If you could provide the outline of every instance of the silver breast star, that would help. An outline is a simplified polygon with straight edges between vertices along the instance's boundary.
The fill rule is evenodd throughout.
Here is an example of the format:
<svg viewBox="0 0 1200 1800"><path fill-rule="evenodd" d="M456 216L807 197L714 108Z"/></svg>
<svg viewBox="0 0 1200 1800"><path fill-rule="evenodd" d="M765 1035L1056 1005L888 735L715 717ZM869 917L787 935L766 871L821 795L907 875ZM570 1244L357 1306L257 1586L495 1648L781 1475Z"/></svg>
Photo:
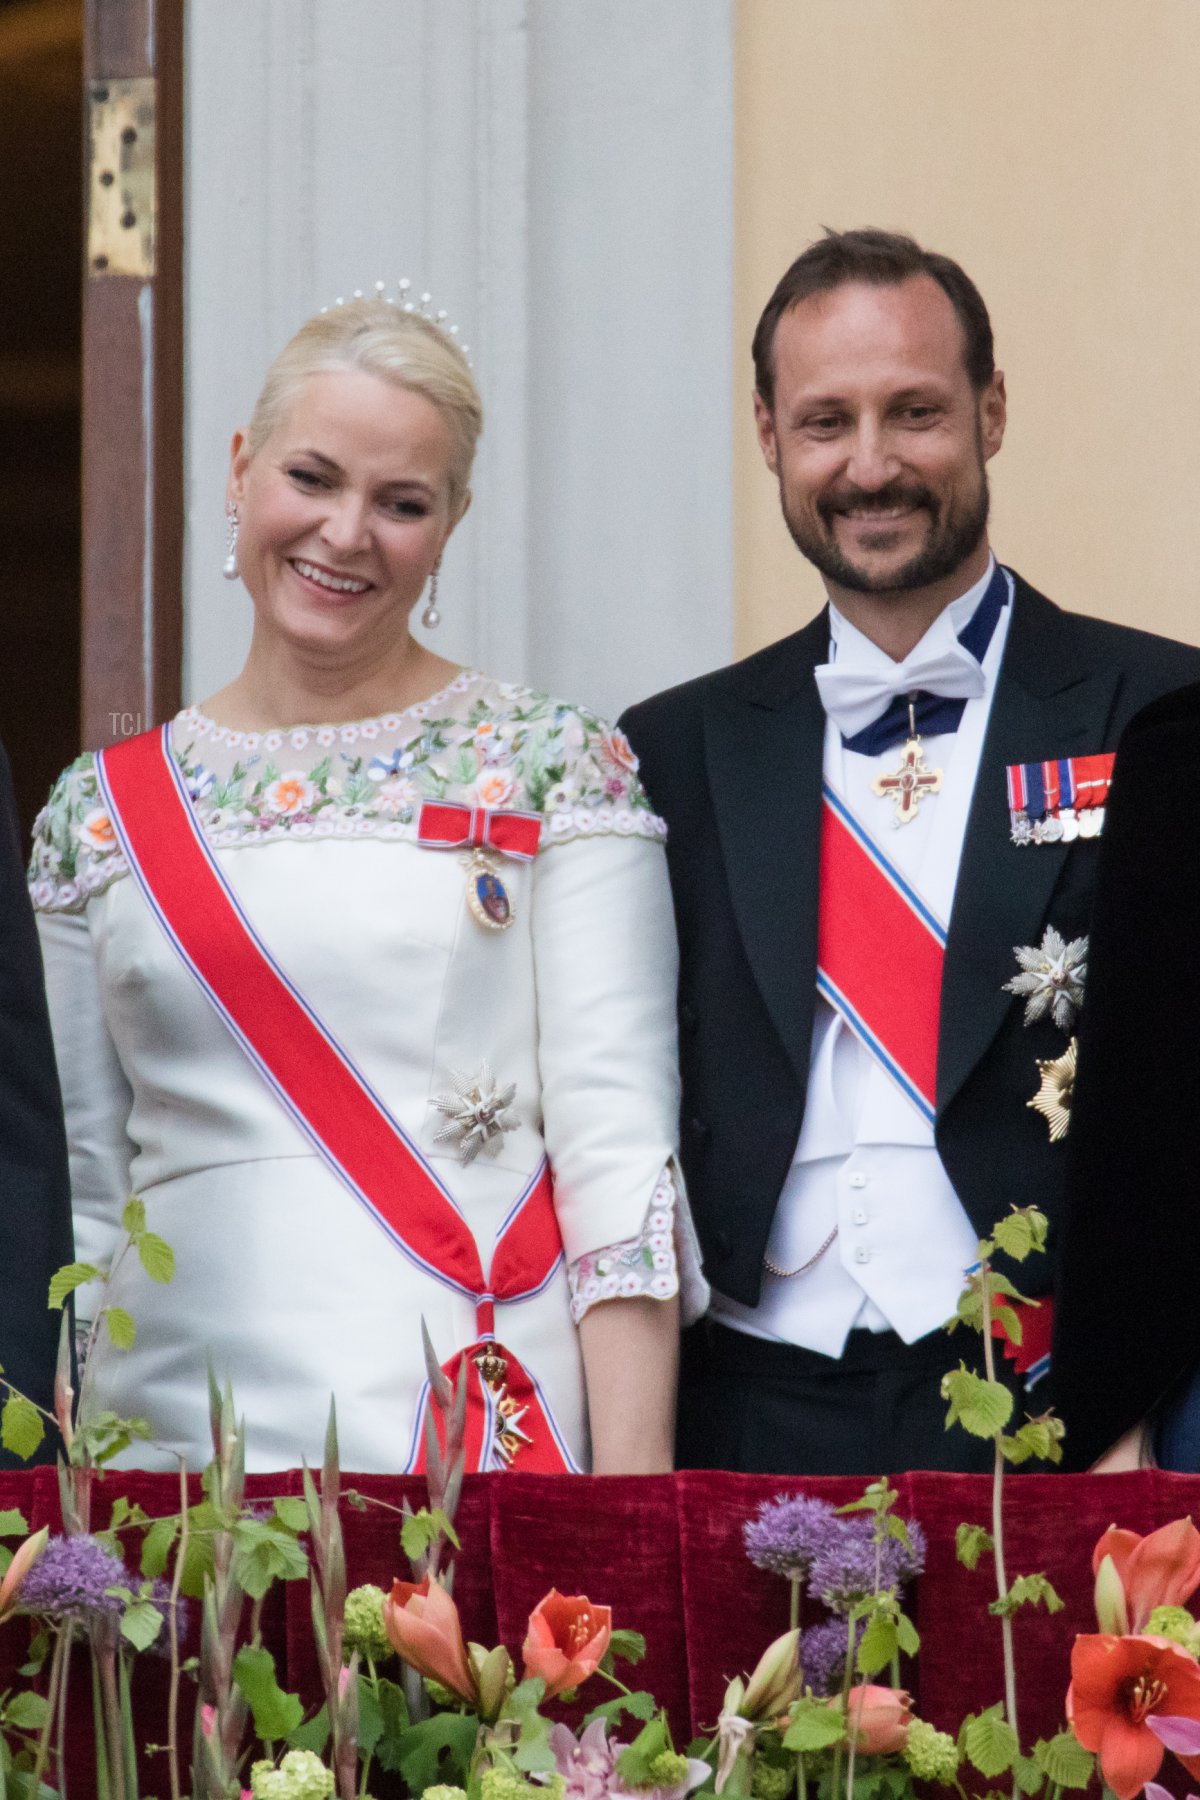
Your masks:
<svg viewBox="0 0 1200 1800"><path fill-rule="evenodd" d="M476 1076L467 1077L451 1071L452 1092L437 1095L430 1104L448 1120L435 1134L434 1143L456 1147L461 1164L470 1165L481 1151L489 1155L497 1154L504 1134L518 1130L520 1122L511 1107L517 1091L515 1082L499 1088L488 1063L484 1062Z"/></svg>
<svg viewBox="0 0 1200 1800"><path fill-rule="evenodd" d="M1071 1032L1083 1000L1087 968L1088 940L1086 936L1068 942L1052 927L1047 927L1040 947L1013 947L1022 972L1004 984L1004 990L1026 999L1024 1022L1029 1027L1049 1015L1057 1027L1065 1032Z"/></svg>

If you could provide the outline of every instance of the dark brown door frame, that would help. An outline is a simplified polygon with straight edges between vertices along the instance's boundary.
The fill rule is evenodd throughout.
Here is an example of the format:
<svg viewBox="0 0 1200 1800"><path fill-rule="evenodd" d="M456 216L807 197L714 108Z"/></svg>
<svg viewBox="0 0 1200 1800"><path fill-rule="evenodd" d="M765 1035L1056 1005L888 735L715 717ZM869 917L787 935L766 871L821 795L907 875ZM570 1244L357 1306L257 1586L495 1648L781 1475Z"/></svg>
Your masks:
<svg viewBox="0 0 1200 1800"><path fill-rule="evenodd" d="M112 84L150 77L154 122L153 256L143 274L115 273L94 242L85 255L83 318L82 551L82 741L93 749L171 716L180 704L182 645L183 455L183 0L84 0L85 151L84 192L90 209L96 181L112 174L93 168L91 119ZM145 227L128 212L131 231Z"/></svg>

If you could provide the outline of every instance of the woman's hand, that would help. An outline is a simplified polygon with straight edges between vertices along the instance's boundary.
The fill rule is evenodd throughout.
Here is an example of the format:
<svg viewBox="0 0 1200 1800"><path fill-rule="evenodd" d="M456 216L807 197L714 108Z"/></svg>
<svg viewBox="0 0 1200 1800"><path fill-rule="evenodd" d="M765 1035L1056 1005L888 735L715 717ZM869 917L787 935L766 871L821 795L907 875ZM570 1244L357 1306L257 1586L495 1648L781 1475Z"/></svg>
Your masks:
<svg viewBox="0 0 1200 1800"><path fill-rule="evenodd" d="M675 1406L679 1350L679 1299L661 1300L646 1297L603 1301L592 1305L578 1324L590 1421L593 1474L646 1474L670 1472L673 1467Z"/></svg>

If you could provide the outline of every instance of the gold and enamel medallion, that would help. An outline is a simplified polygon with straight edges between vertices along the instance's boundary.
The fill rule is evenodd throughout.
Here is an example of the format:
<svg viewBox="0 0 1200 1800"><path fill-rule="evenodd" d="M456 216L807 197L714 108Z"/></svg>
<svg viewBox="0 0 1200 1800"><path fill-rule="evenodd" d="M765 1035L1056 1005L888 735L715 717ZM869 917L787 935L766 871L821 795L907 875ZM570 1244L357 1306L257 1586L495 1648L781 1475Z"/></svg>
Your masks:
<svg viewBox="0 0 1200 1800"><path fill-rule="evenodd" d="M943 771L926 767L922 746L915 722L915 704L909 703L910 733L903 749L898 767L892 772L876 776L871 782L871 789L879 797L892 799L895 810L893 824L897 827L908 823L917 817L921 803L925 798L940 791L943 784Z"/></svg>

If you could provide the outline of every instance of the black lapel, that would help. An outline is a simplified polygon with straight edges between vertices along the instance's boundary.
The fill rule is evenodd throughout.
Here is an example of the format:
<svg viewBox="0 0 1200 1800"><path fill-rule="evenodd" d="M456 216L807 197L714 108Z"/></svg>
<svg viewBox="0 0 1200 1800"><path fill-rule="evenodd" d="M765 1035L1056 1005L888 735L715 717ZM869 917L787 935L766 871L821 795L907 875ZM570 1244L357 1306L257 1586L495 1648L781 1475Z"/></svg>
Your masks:
<svg viewBox="0 0 1200 1800"><path fill-rule="evenodd" d="M765 1004L802 1083L807 1082L815 991L821 786L825 718L812 669L828 655L828 618L824 611L809 626L731 671L729 682L708 694L705 711L705 755L728 884L742 942Z"/></svg>
<svg viewBox="0 0 1200 1800"><path fill-rule="evenodd" d="M1104 747L1121 671L1084 658L1071 618L1018 578L1014 614L991 712L965 838L949 929L941 998L937 1094L939 1118L994 1039L1013 999L1002 986L1016 971L1013 946L1040 942L1051 896L1068 854L1095 855L1095 844L1013 845L1004 771L1009 764L1098 752Z"/></svg>

